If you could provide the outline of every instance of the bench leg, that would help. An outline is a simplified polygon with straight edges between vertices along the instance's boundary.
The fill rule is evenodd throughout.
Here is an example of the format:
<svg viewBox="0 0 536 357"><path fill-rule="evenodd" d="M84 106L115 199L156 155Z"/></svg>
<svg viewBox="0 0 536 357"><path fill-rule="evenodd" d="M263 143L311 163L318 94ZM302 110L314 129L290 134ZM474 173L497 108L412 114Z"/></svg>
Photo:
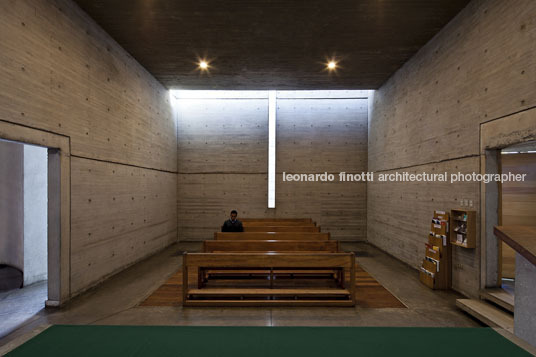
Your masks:
<svg viewBox="0 0 536 357"><path fill-rule="evenodd" d="M188 268L186 262L186 257L184 257L183 264L183 304L187 301L188 297Z"/></svg>
<svg viewBox="0 0 536 357"><path fill-rule="evenodd" d="M340 268L338 272L338 276L339 284L341 288L345 288L345 272L344 268Z"/></svg>
<svg viewBox="0 0 536 357"><path fill-rule="evenodd" d="M201 289L204 285L205 270L199 266L197 274L198 280L198 288Z"/></svg>
<svg viewBox="0 0 536 357"><path fill-rule="evenodd" d="M355 258L356 257L352 256L352 262L350 268L350 286L349 290L351 295L350 295L353 305L355 305L355 296L356 290L355 292L356 284L355 278L356 280L355 271Z"/></svg>

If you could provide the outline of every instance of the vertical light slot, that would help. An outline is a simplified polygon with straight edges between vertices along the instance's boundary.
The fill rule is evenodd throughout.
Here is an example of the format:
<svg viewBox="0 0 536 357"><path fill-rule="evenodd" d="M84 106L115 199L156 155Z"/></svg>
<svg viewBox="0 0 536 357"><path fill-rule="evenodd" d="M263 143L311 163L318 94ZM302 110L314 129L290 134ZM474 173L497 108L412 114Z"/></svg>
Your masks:
<svg viewBox="0 0 536 357"><path fill-rule="evenodd" d="M268 155L268 208L275 208L275 192L276 166L275 162L276 156L276 91L272 89L269 93L269 132Z"/></svg>

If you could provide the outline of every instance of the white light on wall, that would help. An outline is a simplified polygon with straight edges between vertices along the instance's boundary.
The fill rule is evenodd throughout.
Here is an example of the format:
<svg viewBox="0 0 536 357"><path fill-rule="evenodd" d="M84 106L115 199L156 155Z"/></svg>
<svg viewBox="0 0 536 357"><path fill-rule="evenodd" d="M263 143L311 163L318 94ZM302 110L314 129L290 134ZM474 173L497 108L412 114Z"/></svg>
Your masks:
<svg viewBox="0 0 536 357"><path fill-rule="evenodd" d="M272 89L269 93L269 108L268 115L269 127L268 164L268 208L275 208L275 184L276 166L275 162L276 156L276 91Z"/></svg>

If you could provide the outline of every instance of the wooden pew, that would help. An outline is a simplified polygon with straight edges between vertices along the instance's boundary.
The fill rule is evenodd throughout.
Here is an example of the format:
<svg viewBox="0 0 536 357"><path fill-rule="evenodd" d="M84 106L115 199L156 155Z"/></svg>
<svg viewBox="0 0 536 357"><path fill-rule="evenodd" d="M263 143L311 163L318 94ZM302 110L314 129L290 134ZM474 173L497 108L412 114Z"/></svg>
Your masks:
<svg viewBox="0 0 536 357"><path fill-rule="evenodd" d="M186 253L183 257L183 306L355 306L355 258L353 253ZM204 288L204 282L205 270L243 270L247 271L269 269L271 288ZM339 280L340 286L336 288L296 288L288 289L274 287L272 274L277 274L278 270L290 270L294 271L305 270L337 270L342 278ZM197 270L198 289L191 289L188 283L188 274L189 270ZM345 278L348 274L350 279L347 287L345 287Z"/></svg>
<svg viewBox="0 0 536 357"><path fill-rule="evenodd" d="M214 240L330 240L330 232L214 232Z"/></svg>
<svg viewBox="0 0 536 357"><path fill-rule="evenodd" d="M245 225L243 230L246 232L320 232L322 227L318 226L249 226Z"/></svg>
<svg viewBox="0 0 536 357"><path fill-rule="evenodd" d="M326 240L322 241L282 240L264 240L258 241L238 240L234 241L230 240L214 240L203 242L203 250L205 253L238 252L306 252L312 253L317 252L335 253L339 251L339 241ZM266 269L258 271L221 271L207 270L203 279L207 280L210 278L220 278L234 279L248 277L252 279L266 279L270 273ZM337 271L321 271L317 270L313 271L298 271L278 271L277 278L296 278L300 277L319 278L330 278L341 279L337 275Z"/></svg>
<svg viewBox="0 0 536 357"><path fill-rule="evenodd" d="M313 222L311 218L242 218L241 221L244 222L294 222L311 223Z"/></svg>
<svg viewBox="0 0 536 357"><path fill-rule="evenodd" d="M330 252L334 253L339 251L339 241L331 240L320 241L316 240L232 240L215 240L211 241L203 241L203 250L205 253L214 252L295 252Z"/></svg>
<svg viewBox="0 0 536 357"><path fill-rule="evenodd" d="M300 222L278 221L245 221L247 222L242 221L244 227L257 226L311 226L316 226L316 222Z"/></svg>

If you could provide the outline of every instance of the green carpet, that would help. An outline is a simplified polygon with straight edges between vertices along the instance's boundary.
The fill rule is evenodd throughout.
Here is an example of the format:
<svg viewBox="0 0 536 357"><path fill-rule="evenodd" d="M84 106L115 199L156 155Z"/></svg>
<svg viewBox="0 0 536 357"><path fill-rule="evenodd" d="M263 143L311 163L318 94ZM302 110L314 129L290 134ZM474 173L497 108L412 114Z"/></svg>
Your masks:
<svg viewBox="0 0 536 357"><path fill-rule="evenodd" d="M57 325L51 327L8 354L7 356L172 356L205 356L216 357L257 356L290 357L305 356L309 357L352 356L426 356L430 357L449 356L499 356L503 357L528 356L531 355L489 328L402 328L380 327L188 327L166 326L87 326Z"/></svg>

